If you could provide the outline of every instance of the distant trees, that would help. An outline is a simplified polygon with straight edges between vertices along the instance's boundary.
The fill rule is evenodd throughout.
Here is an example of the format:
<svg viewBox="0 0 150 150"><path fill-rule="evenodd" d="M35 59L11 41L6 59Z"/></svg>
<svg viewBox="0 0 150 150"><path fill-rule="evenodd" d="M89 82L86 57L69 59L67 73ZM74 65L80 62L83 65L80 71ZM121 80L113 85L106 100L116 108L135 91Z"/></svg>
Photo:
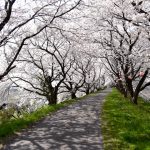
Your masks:
<svg viewBox="0 0 150 150"><path fill-rule="evenodd" d="M103 84L100 83L104 82L104 78L102 78L103 75L101 71L102 68L99 65L98 59L91 57L87 56L87 58L80 63L83 64L81 63L85 64L85 68L83 65L84 70L84 74L85 80L83 86L82 86L80 91L84 92L85 94L86 92L86 95L90 94L90 93L100 89L102 86L103 88Z"/></svg>
<svg viewBox="0 0 150 150"><path fill-rule="evenodd" d="M102 72L100 72L102 68L100 68L102 67L95 65L99 63L95 61L97 61L95 58L91 57L88 55L84 54L85 56L82 55L82 52L78 52L77 54L73 53L74 63L72 66L72 67L68 73L67 76L66 80L64 81L64 85L63 87L69 92L70 92L72 98L76 98L76 93L78 92L82 92L86 94L86 95L90 94L90 93L100 89L100 87L102 87L104 83L104 78L101 76L103 76Z"/></svg>
<svg viewBox="0 0 150 150"><path fill-rule="evenodd" d="M84 68L85 64L81 66L80 65L80 60L77 58L80 58L76 56L74 52L72 53L72 57L74 61L71 68L68 72L66 76L66 78L63 83L62 87L64 88L63 92L69 92L71 96L72 100L73 99L77 98L76 94L83 85L84 85L85 81L85 72Z"/></svg>

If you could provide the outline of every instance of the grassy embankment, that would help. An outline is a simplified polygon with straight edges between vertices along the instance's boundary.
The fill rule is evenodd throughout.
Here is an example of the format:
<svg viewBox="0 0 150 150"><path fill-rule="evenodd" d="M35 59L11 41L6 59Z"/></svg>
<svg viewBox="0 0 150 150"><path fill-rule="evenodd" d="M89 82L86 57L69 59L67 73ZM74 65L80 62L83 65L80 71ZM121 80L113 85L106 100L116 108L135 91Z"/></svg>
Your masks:
<svg viewBox="0 0 150 150"><path fill-rule="evenodd" d="M103 106L102 115L102 132L103 136L104 150L150 150L150 103L144 102L140 97L139 99L139 103L137 106L133 104L127 99L125 99L116 89L112 89L114 90L107 96Z"/></svg>
<svg viewBox="0 0 150 150"><path fill-rule="evenodd" d="M46 116L52 114L52 113L57 111L58 110L74 103L78 101L86 98L87 97L92 96L99 92L100 91L93 93L89 95L84 96L73 100L67 100L63 102L56 105L46 106L45 106L30 114L24 114L24 116L22 118L7 120L4 122L0 124L0 143L4 141L7 137L16 133L20 131L20 130L28 127L34 123L40 120Z"/></svg>

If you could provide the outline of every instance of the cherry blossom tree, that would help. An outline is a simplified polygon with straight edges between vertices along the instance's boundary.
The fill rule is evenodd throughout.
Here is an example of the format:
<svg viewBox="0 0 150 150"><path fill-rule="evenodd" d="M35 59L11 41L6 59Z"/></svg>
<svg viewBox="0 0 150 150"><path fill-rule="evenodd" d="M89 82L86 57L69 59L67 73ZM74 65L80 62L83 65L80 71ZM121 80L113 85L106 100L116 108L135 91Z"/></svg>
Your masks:
<svg viewBox="0 0 150 150"><path fill-rule="evenodd" d="M73 61L69 56L69 52L71 47L70 43L63 37L62 36L60 32L56 29L50 30L46 29L35 39L37 40L32 40L31 42L33 46L28 49L26 55L22 55L19 60L17 61L22 63L21 67L26 64L27 65L20 74L19 76L14 75L14 77L12 77L14 83L17 85L30 92L32 92L44 97L48 100L49 104L56 104L57 102L57 95L59 94L59 90L60 86L63 82L65 80L66 76L72 65ZM30 70L31 68L32 66L32 70ZM20 82L21 84L18 83Z"/></svg>
<svg viewBox="0 0 150 150"><path fill-rule="evenodd" d="M74 52L71 54L74 61L74 63L73 63L71 68L68 72L66 76L66 78L63 83L62 87L65 89L61 91L64 92L69 92L71 96L72 99L76 99L77 98L76 94L80 89L81 88L82 88L85 82L85 70L83 65L81 66L80 62L79 64L79 59L77 57ZM78 51L78 55L79 57L79 53Z"/></svg>
<svg viewBox="0 0 150 150"><path fill-rule="evenodd" d="M113 18L103 20L108 24L107 28L105 25L107 37L102 37L104 38L100 41L99 41L104 49L104 53L103 57L106 61L108 65L107 69L112 73L117 86L122 93L123 93L126 97L128 92L130 96L133 103L137 104L137 99L140 92L145 88L150 85L149 81L148 83L145 82L147 77L148 77L149 68L146 63L145 59L147 58L145 57L144 57L147 52L146 48L148 41L146 38L143 38L143 33L139 30L134 30L129 27L124 20L120 21L121 20L118 21L115 17Z"/></svg>
<svg viewBox="0 0 150 150"><path fill-rule="evenodd" d="M80 4L81 0L75 1L70 1L66 2L65 0L51 1L39 1L41 0L31 1L27 0L20 2L16 0L2 0L1 4L0 5L1 9L0 22L0 53L3 66L1 67L0 80L1 80L6 76L7 76L10 71L16 67L15 61L23 48L27 45L29 40L37 35L43 30L49 26L56 23L58 18L61 18L70 12L74 9ZM4 58L4 54L5 55L7 59Z"/></svg>

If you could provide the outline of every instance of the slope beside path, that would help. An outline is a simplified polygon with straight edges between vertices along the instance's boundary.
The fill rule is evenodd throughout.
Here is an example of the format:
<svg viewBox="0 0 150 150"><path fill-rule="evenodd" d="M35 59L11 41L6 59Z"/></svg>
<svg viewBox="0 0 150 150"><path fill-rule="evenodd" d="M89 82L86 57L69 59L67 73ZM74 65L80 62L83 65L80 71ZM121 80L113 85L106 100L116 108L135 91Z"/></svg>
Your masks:
<svg viewBox="0 0 150 150"><path fill-rule="evenodd" d="M94 96L86 98L76 103L58 111L51 116L47 116L46 118L41 121L37 123L31 128L26 130L5 145L4 150L101 150L102 148L102 141L100 129L100 119L99 121L100 109L101 105L104 98L110 91L110 89L107 89Z"/></svg>

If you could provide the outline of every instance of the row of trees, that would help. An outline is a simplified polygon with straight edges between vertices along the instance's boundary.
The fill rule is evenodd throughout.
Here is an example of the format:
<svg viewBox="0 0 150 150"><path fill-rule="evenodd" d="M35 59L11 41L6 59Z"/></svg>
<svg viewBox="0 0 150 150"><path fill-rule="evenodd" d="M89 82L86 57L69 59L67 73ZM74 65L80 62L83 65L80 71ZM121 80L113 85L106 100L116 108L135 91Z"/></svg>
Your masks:
<svg viewBox="0 0 150 150"><path fill-rule="evenodd" d="M149 48L150 44L149 39L150 15L149 4L148 0L139 1L127 0L116 0L112 1L106 0L91 2L93 1L73 0L69 1L63 0L43 0L36 0L32 2L28 0L26 0L21 3L16 0L6 0L0 4L3 9L1 10L0 25L0 37L1 65L2 63L0 78L1 81L5 81L7 76L17 87L21 87L25 90L46 98L49 102L49 104L56 104L58 95L62 93L69 92L72 98L75 98L78 91L88 94L92 91L99 89L101 85L104 85L106 72L113 81L118 89L126 96L130 97L132 102L137 104L137 99L140 92L150 85L148 78L149 76Z"/></svg>
<svg viewBox="0 0 150 150"><path fill-rule="evenodd" d="M149 11L147 7L149 5L149 1L131 1L123 0L119 1L115 0L117 1L111 3L111 8L115 8L110 10L110 8L107 9L108 13L107 13L101 17L103 23L99 26L104 30L100 33L106 36L99 37L101 38L95 41L100 44L104 52L101 56L107 64L105 65L115 85L125 97L129 96L132 102L136 104L138 99L139 93L145 89L146 87L150 86L149 75L150 64L149 60L150 52L149 45L150 47L149 36L149 32L150 22L149 18L150 16Z"/></svg>
<svg viewBox="0 0 150 150"><path fill-rule="evenodd" d="M104 83L100 83L99 80L103 80L104 81L104 77L102 78L102 72L99 71L99 64L96 59L88 56L79 51L75 53L75 48L72 43L65 38L55 28L53 33L49 33L49 30L44 30L39 36L40 40L36 39L36 40L33 39L30 44L30 48L25 50L23 54L17 60L18 65L17 69L20 71L14 73L10 75L10 78L14 84L30 92L32 92L44 97L48 100L49 104L57 104L57 95L65 92L69 92L72 98L76 98L76 93L79 91L88 94L94 90L99 89Z"/></svg>
<svg viewBox="0 0 150 150"><path fill-rule="evenodd" d="M24 1L20 4L18 0L6 0L0 5L3 9L1 15L1 22L0 26L1 30L1 39L0 43L1 51L2 68L0 77L1 83L8 79L11 80L13 86L19 87L29 92L34 93L47 99L49 104L56 104L57 102L58 94L69 92L72 98L76 98L77 92L83 92L87 94L100 88L105 82L105 78L98 59L86 55L81 49L83 40L81 35L79 36L80 33L76 33L75 27L76 25L75 20L84 12L80 9L86 7L83 1L79 0L74 1L56 0L51 1L47 0L44 1L38 0L31 2L28 0ZM70 24L72 24L72 28L70 28Z"/></svg>

